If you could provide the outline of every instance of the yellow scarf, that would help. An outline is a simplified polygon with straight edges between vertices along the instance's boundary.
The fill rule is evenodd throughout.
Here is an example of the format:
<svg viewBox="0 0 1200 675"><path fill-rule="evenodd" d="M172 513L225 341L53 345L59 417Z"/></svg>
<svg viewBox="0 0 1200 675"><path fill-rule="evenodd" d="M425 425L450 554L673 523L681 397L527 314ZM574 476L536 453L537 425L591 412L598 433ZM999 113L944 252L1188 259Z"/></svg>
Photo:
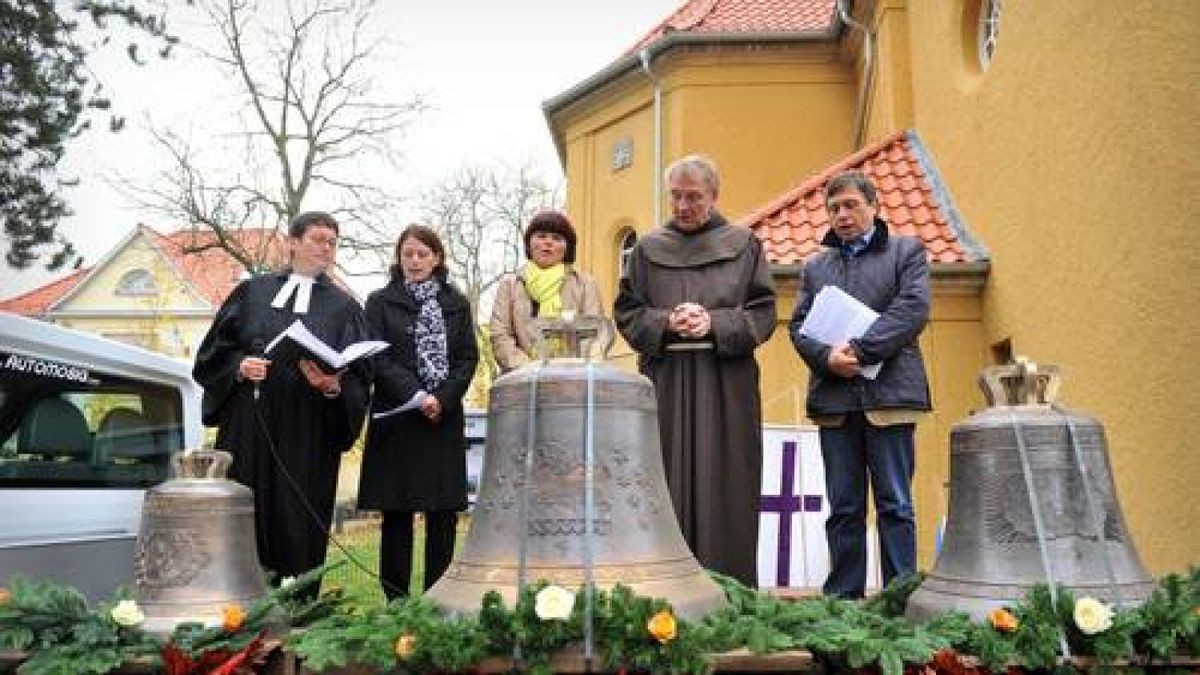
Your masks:
<svg viewBox="0 0 1200 675"><path fill-rule="evenodd" d="M559 317L563 311L562 290L566 273L566 264L560 263L544 269L534 264L526 265L523 274L526 288L532 300L538 304L537 316L542 317Z"/></svg>

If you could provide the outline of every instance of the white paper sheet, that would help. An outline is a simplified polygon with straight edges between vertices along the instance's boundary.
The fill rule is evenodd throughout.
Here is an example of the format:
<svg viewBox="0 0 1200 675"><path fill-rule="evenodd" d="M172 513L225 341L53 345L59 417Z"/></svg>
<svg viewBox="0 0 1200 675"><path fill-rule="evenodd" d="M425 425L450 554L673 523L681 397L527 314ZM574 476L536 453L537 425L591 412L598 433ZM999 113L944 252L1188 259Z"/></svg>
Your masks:
<svg viewBox="0 0 1200 675"><path fill-rule="evenodd" d="M812 339L831 345L835 345L846 342L853 338L861 337L879 316L877 312L836 286L828 285L821 288L815 297L811 308L800 329L800 333ZM867 379L876 379L883 364L875 364L861 368L861 375Z"/></svg>
<svg viewBox="0 0 1200 675"><path fill-rule="evenodd" d="M387 411L372 414L372 419L383 419L398 414L419 408L421 403L428 394L424 391L420 390L413 395L408 401L399 406Z"/></svg>

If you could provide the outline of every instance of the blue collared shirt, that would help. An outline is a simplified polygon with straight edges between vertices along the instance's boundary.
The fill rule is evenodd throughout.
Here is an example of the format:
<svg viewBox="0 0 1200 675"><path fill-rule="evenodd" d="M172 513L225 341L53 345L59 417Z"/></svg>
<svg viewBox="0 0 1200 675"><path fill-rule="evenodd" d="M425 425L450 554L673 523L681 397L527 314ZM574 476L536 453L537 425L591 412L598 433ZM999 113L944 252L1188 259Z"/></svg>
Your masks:
<svg viewBox="0 0 1200 675"><path fill-rule="evenodd" d="M859 238L848 243L844 242L841 247L843 255L848 258L852 258L862 253L868 247L875 232L875 226L873 225L868 231Z"/></svg>

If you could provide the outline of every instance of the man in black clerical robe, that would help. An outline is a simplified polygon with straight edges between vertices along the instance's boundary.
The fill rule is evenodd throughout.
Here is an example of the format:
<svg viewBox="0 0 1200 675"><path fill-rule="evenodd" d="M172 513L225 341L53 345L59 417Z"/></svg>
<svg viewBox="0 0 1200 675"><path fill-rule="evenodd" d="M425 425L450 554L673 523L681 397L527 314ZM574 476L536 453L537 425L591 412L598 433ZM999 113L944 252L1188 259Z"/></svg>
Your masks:
<svg viewBox="0 0 1200 675"><path fill-rule="evenodd" d="M308 360L272 363L262 352L268 343L298 318L319 338L337 350L369 337L362 308L354 297L333 283L326 272L334 260L338 224L327 214L314 212L298 215L289 226L290 270L251 278L238 285L221 307L197 354L192 377L204 388L204 424L218 427L216 446L233 454L231 477L254 491L257 553L262 566L275 574L275 579L297 575L323 564L333 508L341 453L350 448L361 428L369 400L370 366L365 358L336 373L327 373Z"/></svg>

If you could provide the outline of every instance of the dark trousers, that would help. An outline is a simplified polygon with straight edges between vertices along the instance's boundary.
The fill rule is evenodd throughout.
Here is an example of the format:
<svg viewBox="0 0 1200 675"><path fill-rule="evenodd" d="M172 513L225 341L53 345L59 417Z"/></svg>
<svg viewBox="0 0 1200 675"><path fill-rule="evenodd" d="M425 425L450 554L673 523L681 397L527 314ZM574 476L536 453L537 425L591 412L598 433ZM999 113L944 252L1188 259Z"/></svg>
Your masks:
<svg viewBox="0 0 1200 675"><path fill-rule="evenodd" d="M388 600L408 595L411 580L413 549L413 511L384 511L381 530L380 575L384 592ZM424 589L428 590L445 572L452 558L456 533L457 511L430 511L425 513L426 528Z"/></svg>
<svg viewBox="0 0 1200 675"><path fill-rule="evenodd" d="M841 427L820 427L820 437L830 515L826 523L831 569L822 589L826 595L853 598L862 597L865 589L867 558L866 523L868 476L874 499L883 581L885 586L895 577L915 570L916 558L914 509L912 504L911 483L915 467L914 424L905 424L883 427L872 426L862 412L849 413Z"/></svg>

